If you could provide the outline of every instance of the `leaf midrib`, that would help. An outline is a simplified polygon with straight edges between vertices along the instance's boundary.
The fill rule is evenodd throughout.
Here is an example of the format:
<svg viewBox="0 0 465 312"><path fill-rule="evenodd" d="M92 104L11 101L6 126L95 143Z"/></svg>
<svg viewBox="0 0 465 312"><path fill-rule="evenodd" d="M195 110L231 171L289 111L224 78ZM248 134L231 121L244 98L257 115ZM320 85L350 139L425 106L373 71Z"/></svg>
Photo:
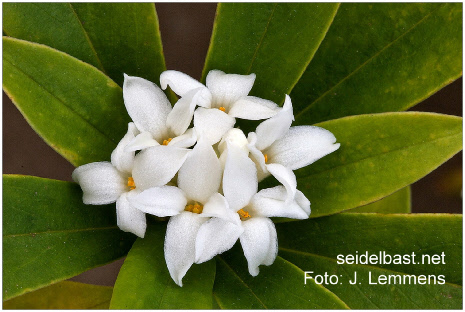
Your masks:
<svg viewBox="0 0 465 312"><path fill-rule="evenodd" d="M269 26L274 15L276 8L278 5L278 3L275 3L275 4L270 15L261 38L254 52L254 55L253 55L249 66L247 70L246 74L249 74L253 65L253 64L262 45L264 39L268 31Z"/></svg>
<svg viewBox="0 0 465 312"><path fill-rule="evenodd" d="M341 84L352 76L359 71L368 64L376 57L378 56L387 49L402 38L412 31L418 26L426 19L427 19L434 13L444 6L445 4L441 5L431 11L411 27L405 32L374 54L350 73L342 79L327 90L311 103L303 109L297 114L295 116L295 120L297 120L319 101Z"/></svg>
<svg viewBox="0 0 465 312"><path fill-rule="evenodd" d="M23 233L13 234L9 234L3 235L3 239L10 238L22 237L27 236L32 236L34 237L38 235L54 234L58 233L63 234L70 233L74 233L90 231L111 230L119 228L115 225L116 226L102 227L88 228L78 229L56 230L51 230L39 232Z"/></svg>
<svg viewBox="0 0 465 312"><path fill-rule="evenodd" d="M444 139L457 136L458 135L462 136L461 135L461 133L455 133L453 134L436 138L431 140L420 142L415 143L410 145L398 148L392 149L386 152L382 152L378 154L375 154L349 162L335 166L319 171L312 172L312 173L305 176L297 176L297 179L305 179L314 175L316 175L342 167L355 164L361 162L362 162L371 158L376 158L380 156L396 152L403 150L407 150L411 148L416 146L429 144Z"/></svg>
<svg viewBox="0 0 465 312"><path fill-rule="evenodd" d="M259 298L253 291L249 286L248 284L243 281L241 277L237 274L221 256L218 256L218 259L232 272L246 288L250 290L250 291L253 295L260 303L265 309L269 309L268 308Z"/></svg>
<svg viewBox="0 0 465 312"><path fill-rule="evenodd" d="M99 66L100 70L104 73L106 74L105 70L97 52L96 51L92 42L89 37L87 32L83 25L83 24L76 11L72 5L72 3L68 3L69 6L71 10L76 18L78 22L80 27L82 30L87 42L88 42L89 46L94 54Z"/></svg>
<svg viewBox="0 0 465 312"><path fill-rule="evenodd" d="M23 74L34 82L37 86L43 90L58 101L59 102L76 116L78 117L94 129L104 137L114 144L115 144L118 143L108 136L95 126L88 120L82 116L76 111L71 107L66 104L67 103L63 101L42 85L26 72L18 66L17 65L12 63L11 61L4 57L4 61L8 62L11 66L15 68ZM12 100L16 97L12 97L8 91L7 93ZM5 91L7 91L6 88Z"/></svg>

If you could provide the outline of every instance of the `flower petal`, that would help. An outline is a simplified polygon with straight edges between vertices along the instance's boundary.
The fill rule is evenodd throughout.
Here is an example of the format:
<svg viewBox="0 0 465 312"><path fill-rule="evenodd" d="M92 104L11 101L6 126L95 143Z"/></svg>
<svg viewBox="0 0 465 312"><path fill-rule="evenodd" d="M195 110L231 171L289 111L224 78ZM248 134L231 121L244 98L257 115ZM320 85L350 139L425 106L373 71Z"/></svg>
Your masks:
<svg viewBox="0 0 465 312"><path fill-rule="evenodd" d="M297 187L297 183L295 175L292 170L280 164L269 164L265 166L269 172L285 187L287 192L287 196L286 203L294 199L296 193Z"/></svg>
<svg viewBox="0 0 465 312"><path fill-rule="evenodd" d="M243 231L242 226L217 218L212 218L203 224L200 228L197 235L195 243L195 250L196 254L195 261L197 263L202 263L212 259L215 255L220 254L232 248L235 243Z"/></svg>
<svg viewBox="0 0 465 312"><path fill-rule="evenodd" d="M239 215L235 212L230 209L228 204L225 198L221 194L217 193L211 196L207 203L203 206L202 216L207 217L214 217L240 225L241 221Z"/></svg>
<svg viewBox="0 0 465 312"><path fill-rule="evenodd" d="M252 218L241 223L244 229L244 233L240 236L240 240L246 259L247 259L249 272L252 276L257 276L259 272L259 265L271 265L274 261L277 255L278 250L276 229L271 219L258 217L259 218Z"/></svg>
<svg viewBox="0 0 465 312"><path fill-rule="evenodd" d="M150 132L155 140L159 140L167 136L166 118L171 110L171 105L163 91L154 84L149 81L142 78L124 75L123 94L124 102L129 115L133 120L139 131L146 131Z"/></svg>
<svg viewBox="0 0 465 312"><path fill-rule="evenodd" d="M206 87L198 81L187 75L181 72L173 70L168 70L163 72L160 76L160 84L162 89L164 90L167 88L168 84L172 90L178 95L182 97L187 93L192 90L199 88Z"/></svg>
<svg viewBox="0 0 465 312"><path fill-rule="evenodd" d="M184 148L187 148L192 146L196 143L197 139L196 131L192 128L186 131L183 135L175 137L169 142L168 146Z"/></svg>
<svg viewBox="0 0 465 312"><path fill-rule="evenodd" d="M135 156L134 165L132 175L136 188L142 191L152 187L162 186L169 182L175 175L186 159L190 150L182 148L161 145L145 149Z"/></svg>
<svg viewBox="0 0 465 312"><path fill-rule="evenodd" d="M188 199L202 203L206 203L212 195L218 192L221 181L222 170L221 165L217 156L211 145L203 141L199 141L195 146L189 156L180 169L178 175L178 185L185 193Z"/></svg>
<svg viewBox="0 0 465 312"><path fill-rule="evenodd" d="M282 108L276 115L267 120L266 120L259 125L256 130L257 139L256 146L259 150L263 151L268 147L274 142L283 136L287 133L294 119L292 105L290 97L286 94L286 99Z"/></svg>
<svg viewBox="0 0 465 312"><path fill-rule="evenodd" d="M94 162L79 167L74 170L72 174L72 179L80 185L83 192L83 200L84 204L88 204L99 205L113 203L119 198L122 193L129 191L127 184L127 179L109 162Z"/></svg>
<svg viewBox="0 0 465 312"><path fill-rule="evenodd" d="M130 122L128 125L128 130L125 136L121 140L113 151L111 155L111 161L112 165L116 167L119 171L130 174L132 170L135 153L132 151L127 151L126 147L135 137L139 132L136 127L134 123Z"/></svg>
<svg viewBox="0 0 465 312"><path fill-rule="evenodd" d="M120 197L116 202L117 224L120 229L126 232L130 232L142 238L144 237L146 229L146 220L145 213L139 210L132 206L128 200L128 193L123 193Z"/></svg>
<svg viewBox="0 0 465 312"><path fill-rule="evenodd" d="M295 170L306 166L312 163L326 155L331 153L339 148L340 144L339 143L335 144L336 139L332 133L325 129L313 126L298 126L294 127L291 127L285 136L273 143L268 150L268 156L269 162L278 163L293 170Z"/></svg>
<svg viewBox="0 0 465 312"><path fill-rule="evenodd" d="M170 274L175 283L182 287L182 279L195 260L195 242L198 230L202 224L209 219L202 217L198 214L187 212L183 212L178 215L171 217L168 223L166 232L164 250L165 260Z"/></svg>
<svg viewBox="0 0 465 312"><path fill-rule="evenodd" d="M217 70L211 70L206 77L206 84L212 95L212 107L225 107L228 112L230 107L230 106L240 98L248 95L253 86L256 76L255 74L246 75L230 74L225 74L224 72Z"/></svg>
<svg viewBox="0 0 465 312"><path fill-rule="evenodd" d="M256 148L256 144L257 138L256 134L254 132L250 132L248 135L248 143L247 147L249 150L251 159L254 161L257 167L258 180L261 181L260 176L260 171L264 174L268 172L266 168L265 158L262 152Z"/></svg>
<svg viewBox="0 0 465 312"><path fill-rule="evenodd" d="M194 89L185 94L174 106L172 110L168 115L166 123L170 128L176 136L182 135L187 129L191 123L194 112L196 105L202 104L203 107L211 100L211 96L208 90L204 87L200 88Z"/></svg>
<svg viewBox="0 0 465 312"><path fill-rule="evenodd" d="M255 164L241 148L228 143L227 152L227 156L223 178L223 191L224 195L227 200L230 207L233 211L237 211L247 205L252 197L257 191L258 187L257 174L257 170Z"/></svg>
<svg viewBox="0 0 465 312"><path fill-rule="evenodd" d="M173 216L178 214L184 210L187 203L184 193L178 188L174 186L162 186L160 187L155 187L145 190L130 198L129 201L132 206L144 212L160 217Z"/></svg>
<svg viewBox="0 0 465 312"><path fill-rule="evenodd" d="M194 114L194 127L196 130L199 140L202 139L206 141L211 145L212 145L220 141L223 135L235 125L235 119L227 114L217 109L198 108Z"/></svg>
<svg viewBox="0 0 465 312"><path fill-rule="evenodd" d="M271 101L256 97L252 96L247 96L241 98L232 104L228 113L232 117L250 120L257 120L266 119L271 117L277 114L280 109L278 105Z"/></svg>
<svg viewBox="0 0 465 312"><path fill-rule="evenodd" d="M276 186L276 187L264 189L257 193L252 199L250 203L247 207L248 211L252 216L267 217L283 217L295 219L307 219L310 214L310 203L303 193L297 190L294 200L287 203L286 202L288 195L286 189L282 186Z"/></svg>
<svg viewBox="0 0 465 312"><path fill-rule="evenodd" d="M237 128L232 128L226 132L218 145L218 151L222 154L229 144L235 145L236 146L240 148L245 152L248 153L248 141L243 132L243 131Z"/></svg>
<svg viewBox="0 0 465 312"><path fill-rule="evenodd" d="M126 145L125 150L127 152L134 152L134 151L146 149L146 148L161 145L155 140L154 140L151 133L146 131L139 134L134 138Z"/></svg>

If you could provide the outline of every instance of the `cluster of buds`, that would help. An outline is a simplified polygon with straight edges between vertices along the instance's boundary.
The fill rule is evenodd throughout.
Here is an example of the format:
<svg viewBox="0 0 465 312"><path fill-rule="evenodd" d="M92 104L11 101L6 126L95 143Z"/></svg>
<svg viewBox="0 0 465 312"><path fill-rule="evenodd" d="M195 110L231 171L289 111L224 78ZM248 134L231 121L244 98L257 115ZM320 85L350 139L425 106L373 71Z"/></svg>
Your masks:
<svg viewBox="0 0 465 312"><path fill-rule="evenodd" d="M294 119L291 100L287 95L282 107L271 101L248 95L255 81L255 74L245 75L227 74L218 70L211 70L205 85L178 71L164 71L159 78L162 89L169 87L180 97L173 108L162 90L154 84L144 79L125 75L123 95L126 108L132 120L128 125L128 130L111 155L111 161L86 164L75 169L73 179L82 187L84 203L98 205L116 202L117 223L121 230L131 232L143 239L146 229L146 213L161 217L169 217L165 239L165 259L171 278L182 287L182 278L193 264L207 261L231 248L239 240L247 260L249 273L254 276L259 274L259 265L272 265L277 255L277 236L275 227L270 217L305 219L310 216L310 201L299 191L293 170L301 168L338 149L339 145L331 132L315 126L290 126ZM238 128L234 128L237 118L248 120L263 120L254 131L246 135ZM258 183L271 174L279 182L279 186L258 190Z"/></svg>

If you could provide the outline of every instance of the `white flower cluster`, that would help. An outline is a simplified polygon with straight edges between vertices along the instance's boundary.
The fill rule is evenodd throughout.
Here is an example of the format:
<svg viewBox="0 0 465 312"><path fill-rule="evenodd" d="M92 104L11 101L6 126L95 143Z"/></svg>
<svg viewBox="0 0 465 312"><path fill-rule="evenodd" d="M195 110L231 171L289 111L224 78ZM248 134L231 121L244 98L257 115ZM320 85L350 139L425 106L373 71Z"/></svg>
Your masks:
<svg viewBox="0 0 465 312"><path fill-rule="evenodd" d="M72 177L82 187L84 203L98 205L116 202L117 224L122 229L143 238L146 230L146 213L161 217L170 217L167 227L164 250L166 263L172 278L181 287L182 279L193 263L202 263L230 249L239 238L247 261L250 274L256 276L259 272L259 265L271 265L277 256L277 236L274 224L268 217L309 218L310 202L297 188L294 170L308 165L339 148L332 133L324 129L312 126L289 127L294 119L291 101L288 95L282 108L270 101L248 95L255 81L255 74L245 75L228 74L212 69L206 79L206 86L181 72L167 70L161 74L160 83L164 90L169 86L180 98L173 108L161 89L145 79L125 75L123 94L126 108L133 121L128 126L128 131L111 154L111 162L90 163L76 168ZM252 120L265 120L247 136L239 129L234 127L237 118ZM258 191L258 182L272 174L282 185Z"/></svg>

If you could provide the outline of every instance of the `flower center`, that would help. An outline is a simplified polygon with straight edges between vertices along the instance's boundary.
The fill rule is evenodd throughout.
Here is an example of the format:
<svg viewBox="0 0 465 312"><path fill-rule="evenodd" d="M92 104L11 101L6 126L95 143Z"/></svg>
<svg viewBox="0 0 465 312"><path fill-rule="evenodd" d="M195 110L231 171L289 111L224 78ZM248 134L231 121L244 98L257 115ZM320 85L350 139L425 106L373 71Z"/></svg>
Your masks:
<svg viewBox="0 0 465 312"><path fill-rule="evenodd" d="M242 209L241 209L238 211L237 212L239 215L242 221L244 221L249 218L251 217L249 213L246 211Z"/></svg>
<svg viewBox="0 0 465 312"><path fill-rule="evenodd" d="M224 113L226 109L224 108L226 107L219 107L219 110L223 111Z"/></svg>
<svg viewBox="0 0 465 312"><path fill-rule="evenodd" d="M166 145L165 146L169 144L171 142L172 138L168 138L168 139L163 141L162 145Z"/></svg>
<svg viewBox="0 0 465 312"><path fill-rule="evenodd" d="M127 184L130 189L133 190L136 188L134 180L131 176L130 178L129 176Z"/></svg>
<svg viewBox="0 0 465 312"><path fill-rule="evenodd" d="M185 210L190 212L199 214L202 213L203 209L203 205L200 204L196 202L193 204L186 205Z"/></svg>
<svg viewBox="0 0 465 312"><path fill-rule="evenodd" d="M264 154L265 163L269 162L268 161L268 157L267 154Z"/></svg>

